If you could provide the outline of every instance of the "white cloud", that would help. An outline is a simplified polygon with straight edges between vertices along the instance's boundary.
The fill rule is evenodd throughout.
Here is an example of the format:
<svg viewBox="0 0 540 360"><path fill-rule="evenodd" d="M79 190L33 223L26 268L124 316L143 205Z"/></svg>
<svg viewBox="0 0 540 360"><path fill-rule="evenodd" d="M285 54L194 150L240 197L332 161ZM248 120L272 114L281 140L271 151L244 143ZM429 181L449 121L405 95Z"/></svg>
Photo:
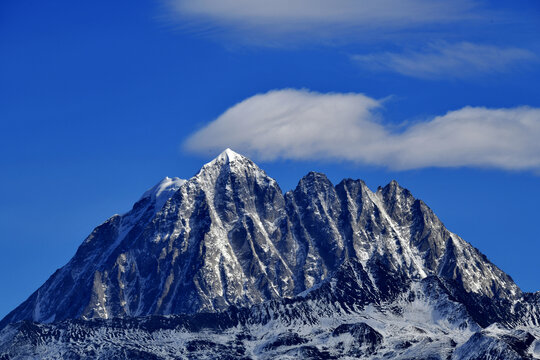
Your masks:
<svg viewBox="0 0 540 360"><path fill-rule="evenodd" d="M189 22L193 25L208 29L217 29L256 41L260 37L290 36L327 37L341 35L346 31L357 36L367 29L399 29L427 24L438 24L459 21L478 17L473 15L476 1L470 0L438 1L430 0L272 0L166 0L176 16L184 23Z"/></svg>
<svg viewBox="0 0 540 360"><path fill-rule="evenodd" d="M378 112L383 102L357 93L335 93L323 94L306 90L284 89L253 96L232 107L208 125L188 138L184 145L188 150L200 153L217 153L228 147L262 160L288 159L299 160L343 160L356 163L383 166L395 169L409 169L429 167L456 167L463 166L540 171L540 108L520 107L504 109L491 109L479 107L466 107L429 120L409 126L400 132L392 131L393 127L384 124Z"/></svg>
<svg viewBox="0 0 540 360"><path fill-rule="evenodd" d="M352 58L362 66L374 70L397 72L403 75L422 78L456 77L461 78L490 73L503 72L529 61L537 60L535 54L528 50L509 47L504 48L500 47L463 42L455 44L442 43L430 46L422 51L407 51L400 53L387 52L363 55L356 55Z"/></svg>

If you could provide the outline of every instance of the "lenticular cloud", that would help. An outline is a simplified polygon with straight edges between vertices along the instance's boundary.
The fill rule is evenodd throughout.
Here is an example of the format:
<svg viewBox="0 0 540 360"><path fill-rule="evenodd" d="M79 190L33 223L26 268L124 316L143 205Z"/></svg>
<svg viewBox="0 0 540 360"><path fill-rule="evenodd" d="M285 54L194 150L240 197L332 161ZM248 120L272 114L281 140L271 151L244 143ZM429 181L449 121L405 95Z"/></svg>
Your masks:
<svg viewBox="0 0 540 360"><path fill-rule="evenodd" d="M284 89L256 95L233 106L212 122L189 137L184 144L186 149L199 153L216 153L229 146L263 160L287 159L300 160L343 160L356 163L382 166L394 169L409 169L429 167L456 167L463 166L540 171L540 109L528 107L493 109L478 107L465 107L407 127L398 133L381 118L379 111L384 102L359 93L319 93L306 90Z"/></svg>

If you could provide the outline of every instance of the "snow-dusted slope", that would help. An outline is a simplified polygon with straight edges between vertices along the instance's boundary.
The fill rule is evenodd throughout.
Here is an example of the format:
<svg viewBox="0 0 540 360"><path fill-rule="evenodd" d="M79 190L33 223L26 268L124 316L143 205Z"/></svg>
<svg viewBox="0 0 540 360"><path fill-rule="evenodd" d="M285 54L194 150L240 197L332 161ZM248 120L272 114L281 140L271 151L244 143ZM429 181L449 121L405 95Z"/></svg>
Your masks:
<svg viewBox="0 0 540 360"><path fill-rule="evenodd" d="M471 346L472 339L491 349L491 333L483 333L476 339L456 335L466 327L469 335L495 323L513 327L526 326L537 328L540 318L538 294L523 294L510 278L476 249L446 228L428 206L394 181L373 193L361 180L346 179L334 186L323 173L308 173L293 191L283 194L277 183L249 159L227 149L188 180L166 178L144 194L128 214L114 216L94 230L67 265L60 269L27 300L2 320L0 327L23 320L47 323L71 319L107 319L111 318L227 311L231 306L269 310L273 305L292 306L287 311L300 317L302 325L313 322L322 333L335 330L339 322L351 321L368 324L382 336L387 347L393 332L407 334L408 322L417 321L418 311L427 311L430 315L421 319L433 334L457 332L444 340L449 344ZM378 338L376 334L361 325L351 327L351 331ZM342 334L330 335L338 348L341 341ZM377 322L392 324L387 330L376 327ZM88 326L75 320L64 326ZM330 325L325 323L324 316L338 319ZM260 324L262 311L256 318L251 324ZM111 324L98 322L105 332ZM396 315L383 309L398 309ZM444 306L437 303L444 296ZM41 324L38 329L50 329ZM261 346L262 337L255 342Z"/></svg>

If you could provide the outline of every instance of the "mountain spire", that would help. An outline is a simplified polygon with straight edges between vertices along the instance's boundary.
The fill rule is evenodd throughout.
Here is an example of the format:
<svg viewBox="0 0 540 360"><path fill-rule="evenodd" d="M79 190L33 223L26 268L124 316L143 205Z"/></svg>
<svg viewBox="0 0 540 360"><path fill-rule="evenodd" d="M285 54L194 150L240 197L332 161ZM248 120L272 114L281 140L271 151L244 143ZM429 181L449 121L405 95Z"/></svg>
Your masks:
<svg viewBox="0 0 540 360"><path fill-rule="evenodd" d="M261 169L250 159L228 148L227 148L211 161L202 166L202 167L195 177L201 181L213 183L221 176L232 173L246 177L254 176L256 178L266 178L268 177L265 172Z"/></svg>
<svg viewBox="0 0 540 360"><path fill-rule="evenodd" d="M232 163L238 161L246 160L251 162L251 160L244 156L238 153L237 153L229 148L228 148L223 151L216 157L212 160L204 165L203 168L209 166L211 166L217 164L227 164Z"/></svg>
<svg viewBox="0 0 540 360"><path fill-rule="evenodd" d="M242 155L237 153L229 148L226 148L216 159L218 160L230 162L241 159L245 159L246 158Z"/></svg>

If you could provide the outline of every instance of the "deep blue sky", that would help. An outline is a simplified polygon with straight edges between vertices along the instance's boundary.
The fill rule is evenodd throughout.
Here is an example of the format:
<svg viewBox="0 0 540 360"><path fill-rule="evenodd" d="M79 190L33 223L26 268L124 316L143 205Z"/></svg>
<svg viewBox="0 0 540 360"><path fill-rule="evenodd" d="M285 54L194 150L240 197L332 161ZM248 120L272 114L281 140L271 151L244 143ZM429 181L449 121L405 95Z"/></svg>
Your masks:
<svg viewBox="0 0 540 360"><path fill-rule="evenodd" d="M209 17L203 24L173 10L158 1L7 1L0 2L0 269L0 318L24 300L56 270L67 262L90 231L113 214L126 212L142 193L165 176L191 177L210 157L187 151L182 145L188 137L220 116L228 108L254 95L276 89L306 89L320 93L362 93L377 100L389 97L380 113L388 124L422 121L466 106L495 108L540 107L540 68L537 57L540 47L540 4L536 1L515 1L511 6L501 1L481 4L472 20L389 28L370 26L321 34L314 24L275 32L253 26L248 29ZM392 166L359 164L346 159L257 161L287 192L310 170L325 172L335 184L345 177L364 179L373 190L395 179L432 207L448 228L481 250L526 291L540 291L539 234L540 173L537 165L519 170L480 166L441 168L433 166L397 171ZM490 67L491 59L480 59L483 65L460 63L434 75L410 74L358 64L353 55L393 53L432 52L466 42L499 49L509 63ZM362 36L349 35L362 31Z"/></svg>

